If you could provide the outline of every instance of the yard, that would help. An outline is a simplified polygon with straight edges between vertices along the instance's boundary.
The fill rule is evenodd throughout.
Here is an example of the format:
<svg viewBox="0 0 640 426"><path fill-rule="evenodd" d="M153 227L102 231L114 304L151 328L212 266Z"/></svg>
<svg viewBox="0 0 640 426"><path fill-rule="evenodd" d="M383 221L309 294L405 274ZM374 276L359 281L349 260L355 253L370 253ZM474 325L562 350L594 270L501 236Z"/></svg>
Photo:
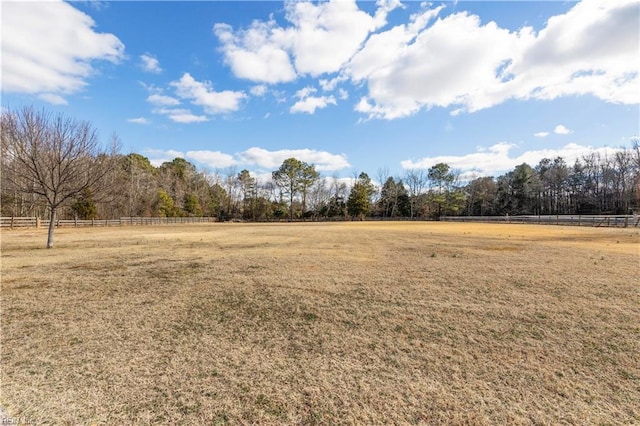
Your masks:
<svg viewBox="0 0 640 426"><path fill-rule="evenodd" d="M42 424L553 424L640 424L640 229L497 224L414 222L261 224L210 224L57 229L55 249L45 250L46 230L2 230L1 347L0 405L10 418Z"/></svg>

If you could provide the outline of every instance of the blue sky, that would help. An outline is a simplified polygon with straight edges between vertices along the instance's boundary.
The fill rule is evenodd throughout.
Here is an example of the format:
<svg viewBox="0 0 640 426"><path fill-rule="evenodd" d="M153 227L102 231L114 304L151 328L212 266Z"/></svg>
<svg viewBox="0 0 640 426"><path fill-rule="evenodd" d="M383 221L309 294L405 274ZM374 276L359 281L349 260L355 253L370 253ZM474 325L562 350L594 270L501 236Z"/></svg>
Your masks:
<svg viewBox="0 0 640 426"><path fill-rule="evenodd" d="M395 0L358 2L339 0L326 2L222 1L174 2L2 2L2 107L12 109L31 104L92 122L106 143L114 132L120 137L123 152L139 152L157 165L180 155L204 170L247 169L264 180L289 156L313 163L326 176L350 177L364 170L374 177L381 168L400 178L411 168L426 168L444 160L466 177L499 175L525 161L534 166L542 157L564 156L570 164L588 150L612 152L638 137L640 121L639 0L597 1L514 1L402 2Z"/></svg>

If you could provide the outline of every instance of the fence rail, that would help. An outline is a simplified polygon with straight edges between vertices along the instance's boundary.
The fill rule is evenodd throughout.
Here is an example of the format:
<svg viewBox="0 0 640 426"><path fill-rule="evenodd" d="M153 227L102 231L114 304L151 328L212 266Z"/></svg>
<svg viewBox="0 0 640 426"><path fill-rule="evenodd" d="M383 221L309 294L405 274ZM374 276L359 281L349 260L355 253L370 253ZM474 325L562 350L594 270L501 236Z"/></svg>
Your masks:
<svg viewBox="0 0 640 426"><path fill-rule="evenodd" d="M607 227L640 227L640 216L634 215L552 215L537 216L531 215L527 216L451 216L441 217L440 221L469 222L509 223L565 225L580 226ZM103 227L107 226L181 224L218 222L216 217L122 217L118 219L102 220L56 220L56 227ZM0 217L0 228L28 228L49 227L49 220L32 217Z"/></svg>
<svg viewBox="0 0 640 426"><path fill-rule="evenodd" d="M135 225L185 224L194 223L208 223L217 221L216 217L122 217L118 219L70 220L55 220L56 227L99 227L112 226ZM49 220L35 217L0 217L0 228L28 228L49 227Z"/></svg>
<svg viewBox="0 0 640 426"><path fill-rule="evenodd" d="M583 226L604 227L640 227L640 216L634 215L530 215L524 215L522 216L467 216L441 217L440 219L444 221L469 222L511 223L535 224Z"/></svg>

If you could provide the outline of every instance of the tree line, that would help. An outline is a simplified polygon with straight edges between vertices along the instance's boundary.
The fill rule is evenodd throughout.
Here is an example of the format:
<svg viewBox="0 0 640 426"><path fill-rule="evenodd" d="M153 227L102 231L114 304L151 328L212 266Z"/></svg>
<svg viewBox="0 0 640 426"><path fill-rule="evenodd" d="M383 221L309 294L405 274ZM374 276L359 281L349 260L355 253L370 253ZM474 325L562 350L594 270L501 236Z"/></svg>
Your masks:
<svg viewBox="0 0 640 426"><path fill-rule="evenodd" d="M247 170L228 169L216 172L204 172L183 158L175 158L156 167L145 157L136 153L121 155L116 135L108 147L101 146L91 124L27 107L17 111L2 111L2 169L1 208L3 216L31 216L88 219L100 217L105 219L129 216L214 216L221 220L241 220L254 221L314 219L319 220L382 218L432 219L447 215L626 214L640 205L640 147L637 141L629 148L621 148L606 156L595 150L569 165L562 157L542 159L537 165L521 164L499 177L482 177L466 182L448 164L438 163L429 168L408 170L404 176L391 176L385 168L376 173L377 186L366 172L359 173L348 182L335 176L322 177L313 165L295 158L286 159L267 181L259 181Z"/></svg>

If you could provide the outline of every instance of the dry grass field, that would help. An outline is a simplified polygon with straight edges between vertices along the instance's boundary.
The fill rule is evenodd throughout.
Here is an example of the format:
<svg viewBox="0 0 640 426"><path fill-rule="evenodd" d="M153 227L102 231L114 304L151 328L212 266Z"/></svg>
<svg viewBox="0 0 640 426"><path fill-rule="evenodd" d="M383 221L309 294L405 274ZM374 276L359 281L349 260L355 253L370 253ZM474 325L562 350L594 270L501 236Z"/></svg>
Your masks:
<svg viewBox="0 0 640 426"><path fill-rule="evenodd" d="M492 224L418 223L312 223L308 224L218 224L57 230L54 250L45 250L46 230L2 230L1 347L1 405L9 416L44 424L431 424L640 424L640 230Z"/></svg>

